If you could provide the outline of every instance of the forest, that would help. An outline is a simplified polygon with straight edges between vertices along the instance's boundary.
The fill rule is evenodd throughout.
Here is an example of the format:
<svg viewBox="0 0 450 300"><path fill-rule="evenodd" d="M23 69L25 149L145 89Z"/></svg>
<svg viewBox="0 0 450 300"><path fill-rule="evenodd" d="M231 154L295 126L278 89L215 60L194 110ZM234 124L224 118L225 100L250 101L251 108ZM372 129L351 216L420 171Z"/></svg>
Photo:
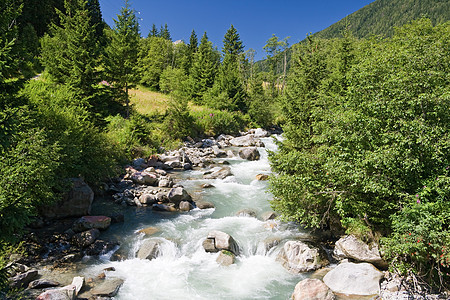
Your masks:
<svg viewBox="0 0 450 300"><path fill-rule="evenodd" d="M279 145L279 151L270 154L271 165L276 175L271 178L272 206L283 218L309 228L343 231L380 244L392 271L414 276L444 291L450 279L450 115L450 23L447 18L411 16L411 21L387 35L361 35L350 26L339 28L339 37L308 35L304 42L289 47L288 38L269 37L263 50L267 55L263 68L254 61L254 49L246 50L237 30L233 25L224 33L223 48L219 50L209 40L206 32L199 35L193 30L187 42L172 42L168 25L154 26L148 34L141 32L135 11L126 0L111 29L103 20L98 0L68 0L24 1L4 0L0 5L0 279L1 289L7 289L6 268L10 255L21 251L21 236L43 206L56 201L67 190L69 178L80 177L96 188L119 172L121 167L135 157L146 157L181 145L184 138L238 133L246 128L282 126L284 139ZM137 87L167 94L167 111L142 114L132 105L131 90Z"/></svg>

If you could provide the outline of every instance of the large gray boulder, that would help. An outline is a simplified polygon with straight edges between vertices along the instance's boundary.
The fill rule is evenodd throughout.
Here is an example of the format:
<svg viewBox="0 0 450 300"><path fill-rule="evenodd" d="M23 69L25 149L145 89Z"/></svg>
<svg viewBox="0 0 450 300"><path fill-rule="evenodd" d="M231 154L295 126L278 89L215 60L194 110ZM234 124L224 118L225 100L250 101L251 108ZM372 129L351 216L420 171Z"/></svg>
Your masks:
<svg viewBox="0 0 450 300"><path fill-rule="evenodd" d="M219 255L216 260L217 263L223 266L228 266L234 263L235 261L235 256L232 252L225 250L221 250L223 251L220 251Z"/></svg>
<svg viewBox="0 0 450 300"><path fill-rule="evenodd" d="M191 199L191 197L184 188L180 187L175 187L177 188L172 188L167 195L169 202L176 204L174 205L179 205L181 201L190 201Z"/></svg>
<svg viewBox="0 0 450 300"><path fill-rule="evenodd" d="M10 287L14 288L18 288L27 287L31 281L37 279L38 275L38 271L36 270L29 270L29 271L19 274L9 279L9 283Z"/></svg>
<svg viewBox="0 0 450 300"><path fill-rule="evenodd" d="M334 256L339 259L349 258L358 261L371 263L381 267L386 266L386 262L382 259L379 250L378 245L374 243L369 245L360 240L353 235L348 235L341 238L335 243Z"/></svg>
<svg viewBox="0 0 450 300"><path fill-rule="evenodd" d="M68 192L63 195L62 199L53 205L47 206L40 210L41 215L47 218L56 218L79 217L90 214L92 202L94 198L94 193L90 187L81 179L77 178L73 178L69 180L71 181L72 187Z"/></svg>
<svg viewBox="0 0 450 300"><path fill-rule="evenodd" d="M288 271L294 274L305 272L313 271L329 264L329 261L325 258L325 254L318 248L309 245L303 242L299 241L287 241L284 245L279 254L277 258Z"/></svg>
<svg viewBox="0 0 450 300"><path fill-rule="evenodd" d="M222 250L226 250L231 252L235 255L239 255L239 247L235 240L228 234L224 232L220 231L211 231L208 235L206 240L203 242L203 246L206 252L218 252Z"/></svg>
<svg viewBox="0 0 450 300"><path fill-rule="evenodd" d="M225 167L218 169L211 172L206 172L203 176L203 178L208 179L224 179L229 176L232 176L231 169L228 167Z"/></svg>
<svg viewBox="0 0 450 300"><path fill-rule="evenodd" d="M76 299L76 286L72 285L70 285L57 289L52 289L44 292L39 295L36 299L37 300L71 300Z"/></svg>
<svg viewBox="0 0 450 300"><path fill-rule="evenodd" d="M260 147L264 147L264 144L259 140L255 138L252 134L248 134L248 135L237 137L234 138L229 141L232 146L241 147L250 147L255 146Z"/></svg>
<svg viewBox="0 0 450 300"><path fill-rule="evenodd" d="M118 292L120 288L123 284L125 280L118 278L113 278L115 279L105 280L104 282L92 289L92 295L96 296L97 297L114 297Z"/></svg>
<svg viewBox="0 0 450 300"><path fill-rule="evenodd" d="M239 156L243 159L245 159L251 161L259 160L260 156L260 154L257 148L251 147L253 148L244 148L239 150Z"/></svg>
<svg viewBox="0 0 450 300"><path fill-rule="evenodd" d="M335 297L331 289L320 280L318 279L312 279L308 278L301 281L297 284L291 298L293 300L334 300Z"/></svg>
<svg viewBox="0 0 450 300"><path fill-rule="evenodd" d="M323 281L335 294L343 294L355 297L362 296L367 296L378 295L380 292L380 281L384 276L382 272L375 268L372 264L366 263L342 263L325 275Z"/></svg>
<svg viewBox="0 0 450 300"><path fill-rule="evenodd" d="M146 259L151 260L155 258L160 255L161 241L158 239L148 239L143 242L136 255L138 259Z"/></svg>

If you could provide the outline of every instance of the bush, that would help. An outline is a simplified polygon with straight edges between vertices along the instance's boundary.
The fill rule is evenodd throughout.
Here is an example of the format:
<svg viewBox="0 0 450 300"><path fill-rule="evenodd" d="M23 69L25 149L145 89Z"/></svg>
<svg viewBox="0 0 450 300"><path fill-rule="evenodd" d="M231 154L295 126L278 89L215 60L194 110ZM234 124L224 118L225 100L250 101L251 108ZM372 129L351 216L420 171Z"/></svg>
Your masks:
<svg viewBox="0 0 450 300"><path fill-rule="evenodd" d="M249 120L248 116L244 115L239 112L230 112L225 110L203 109L205 110L195 111L191 112L193 118L195 123L196 128L201 132L206 134L212 136L220 134L232 134L237 133L242 130L249 124Z"/></svg>

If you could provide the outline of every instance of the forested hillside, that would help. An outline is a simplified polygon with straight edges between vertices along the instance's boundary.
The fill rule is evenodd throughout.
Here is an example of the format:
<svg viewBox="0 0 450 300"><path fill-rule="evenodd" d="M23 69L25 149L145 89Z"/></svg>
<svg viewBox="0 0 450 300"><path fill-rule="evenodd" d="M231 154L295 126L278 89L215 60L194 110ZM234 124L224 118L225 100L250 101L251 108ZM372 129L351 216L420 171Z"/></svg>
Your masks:
<svg viewBox="0 0 450 300"><path fill-rule="evenodd" d="M391 36L394 32L394 27L398 27L418 18L424 16L429 18L433 24L439 24L450 20L450 2L443 0L377 0L372 3L364 7L325 29L315 34L315 36L323 38L331 38L340 37L343 30L348 26L353 35L360 38L367 37L372 35Z"/></svg>

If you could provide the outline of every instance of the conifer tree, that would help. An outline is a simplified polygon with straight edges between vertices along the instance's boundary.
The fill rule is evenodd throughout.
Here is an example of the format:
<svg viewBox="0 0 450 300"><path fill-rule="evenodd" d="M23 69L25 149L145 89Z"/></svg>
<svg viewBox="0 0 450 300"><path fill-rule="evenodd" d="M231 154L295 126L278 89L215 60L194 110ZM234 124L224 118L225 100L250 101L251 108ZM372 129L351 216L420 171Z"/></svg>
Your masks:
<svg viewBox="0 0 450 300"><path fill-rule="evenodd" d="M188 45L184 54L183 62L182 67L185 71L186 74L189 75L192 65L194 56L198 49L198 39L194 29L192 30Z"/></svg>
<svg viewBox="0 0 450 300"><path fill-rule="evenodd" d="M114 84L115 87L124 92L125 101L127 109L127 118L129 115L129 102L128 89L137 82L137 67L138 47L140 38L138 21L135 12L130 6L128 0L125 0L125 4L120 13L114 21L115 25L112 36L111 42L107 50L107 60L106 69L110 79Z"/></svg>
<svg viewBox="0 0 450 300"><path fill-rule="evenodd" d="M83 97L91 96L93 93L93 85L98 82L98 77L97 68L99 64L99 42L96 35L96 28L92 26L92 18L87 6L87 1L83 0L68 1L66 0L65 5L66 15L59 11L61 27L54 25L50 35L46 35L42 40L42 63L53 79L57 82L67 84L78 91L76 92Z"/></svg>
<svg viewBox="0 0 450 300"><path fill-rule="evenodd" d="M153 23L152 28L149 32L148 37L157 37L159 34L155 24L154 25Z"/></svg>
<svg viewBox="0 0 450 300"><path fill-rule="evenodd" d="M217 92L225 94L228 104L224 108L232 110L239 110L245 112L247 111L246 96L243 82L243 77L240 71L240 65L244 47L239 35L232 24L226 33L223 41L224 45L222 51L223 51L224 59L219 71L217 79L214 88ZM214 99L209 99L209 105L217 107L218 103L214 103ZM223 102L223 99L218 100Z"/></svg>
<svg viewBox="0 0 450 300"><path fill-rule="evenodd" d="M168 29L167 23L163 26L165 27L161 26L161 28L159 36L167 40L171 41L171 37L170 33Z"/></svg>
<svg viewBox="0 0 450 300"><path fill-rule="evenodd" d="M231 26L227 31L224 37L223 43L223 47L222 51L225 57L226 54L230 54L233 59L238 59L240 55L244 52L244 46L236 29L232 24Z"/></svg>
<svg viewBox="0 0 450 300"><path fill-rule="evenodd" d="M200 99L205 91L213 86L216 75L220 57L216 50L213 49L212 43L208 39L206 32L205 32L201 40L198 50L194 55L193 64L190 73L190 94L194 101L200 102Z"/></svg>

